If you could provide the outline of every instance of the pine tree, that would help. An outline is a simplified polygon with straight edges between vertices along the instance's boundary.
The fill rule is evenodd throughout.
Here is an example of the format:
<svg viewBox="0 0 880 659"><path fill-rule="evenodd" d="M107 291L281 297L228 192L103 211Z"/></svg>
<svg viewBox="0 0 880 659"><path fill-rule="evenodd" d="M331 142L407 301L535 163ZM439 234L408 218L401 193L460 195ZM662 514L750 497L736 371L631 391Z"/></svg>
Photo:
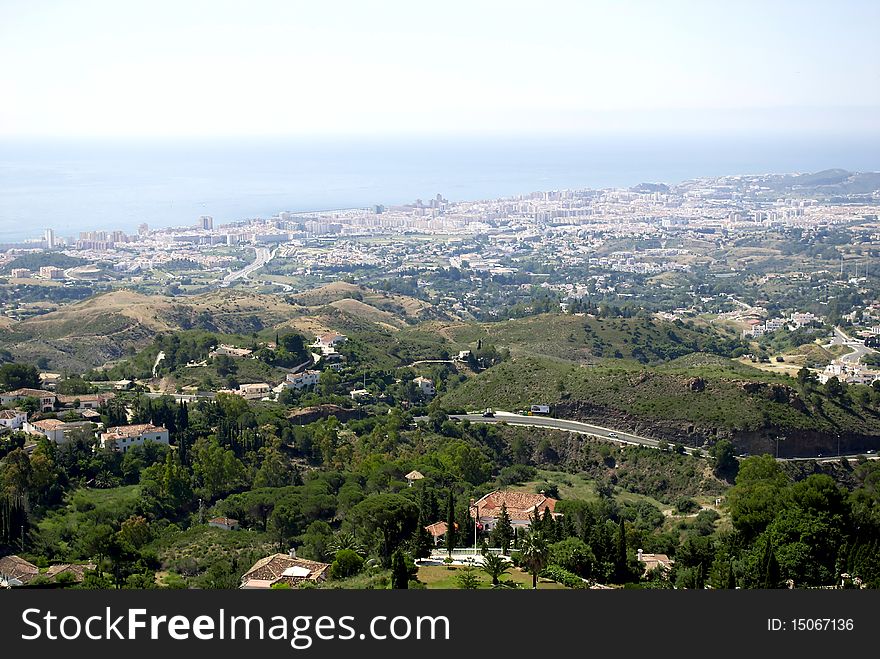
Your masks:
<svg viewBox="0 0 880 659"><path fill-rule="evenodd" d="M391 585L392 589L408 589L409 576L404 556L400 549L396 549L392 555L391 562Z"/></svg>
<svg viewBox="0 0 880 659"><path fill-rule="evenodd" d="M625 524L622 516L619 521L619 528L616 546L615 563L615 576L618 583L626 583L630 578L627 562L627 549L625 528Z"/></svg>
<svg viewBox="0 0 880 659"><path fill-rule="evenodd" d="M765 570L763 588L768 589L774 589L779 587L780 579L780 567L771 543L768 539L765 552Z"/></svg>
<svg viewBox="0 0 880 659"><path fill-rule="evenodd" d="M733 562L732 559L729 562L727 583L726 588L732 590L736 588L736 580Z"/></svg>
<svg viewBox="0 0 880 659"><path fill-rule="evenodd" d="M505 503L502 503L501 511L491 534L492 543L501 548L504 555L508 554L510 545L515 535Z"/></svg>
<svg viewBox="0 0 880 659"><path fill-rule="evenodd" d="M556 542L559 538L558 536L556 523L548 506L544 511L541 521L541 527L544 535L550 543Z"/></svg>
<svg viewBox="0 0 880 659"><path fill-rule="evenodd" d="M452 551L455 547L455 520L454 499L452 490L450 489L448 494L447 511L447 522L446 543L448 556L452 557Z"/></svg>
<svg viewBox="0 0 880 659"><path fill-rule="evenodd" d="M410 541L411 554L415 558L425 558L429 556L434 545L433 540L425 528L427 524L424 515L420 510L417 526Z"/></svg>

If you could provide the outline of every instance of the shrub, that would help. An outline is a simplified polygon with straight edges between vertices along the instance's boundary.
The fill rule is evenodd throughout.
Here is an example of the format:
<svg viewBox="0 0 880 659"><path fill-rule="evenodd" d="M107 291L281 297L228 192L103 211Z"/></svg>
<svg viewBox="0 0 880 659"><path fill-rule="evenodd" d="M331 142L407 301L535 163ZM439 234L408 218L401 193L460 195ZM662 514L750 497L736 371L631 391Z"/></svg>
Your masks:
<svg viewBox="0 0 880 659"><path fill-rule="evenodd" d="M573 537L550 545L550 563L582 577L589 577L592 573L595 562L595 557L589 546L580 539Z"/></svg>
<svg viewBox="0 0 880 659"><path fill-rule="evenodd" d="M358 574L363 567L364 560L354 551L350 549L341 549L336 555L330 569L330 576L334 579L343 579Z"/></svg>
<svg viewBox="0 0 880 659"><path fill-rule="evenodd" d="M679 497L675 502L675 508L680 513L689 513L699 509L699 503L688 497Z"/></svg>
<svg viewBox="0 0 880 659"><path fill-rule="evenodd" d="M540 574L541 577L546 578L571 588L581 589L589 586L577 575L557 565L550 565L543 570Z"/></svg>

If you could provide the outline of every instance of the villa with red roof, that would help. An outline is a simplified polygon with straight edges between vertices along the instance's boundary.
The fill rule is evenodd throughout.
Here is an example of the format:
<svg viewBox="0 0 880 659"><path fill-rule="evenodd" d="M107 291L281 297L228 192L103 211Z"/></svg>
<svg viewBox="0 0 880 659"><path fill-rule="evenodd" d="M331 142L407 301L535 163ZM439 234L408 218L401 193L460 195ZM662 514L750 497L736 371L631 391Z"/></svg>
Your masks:
<svg viewBox="0 0 880 659"><path fill-rule="evenodd" d="M545 510L549 510L554 517L559 516L555 511L557 500L546 496L542 493L536 494L525 492L505 490L497 490L487 494L475 502L470 508L470 516L476 518L486 531L492 531L501 513L502 506L506 506L507 512L513 527L528 528L536 511L539 515L543 515Z"/></svg>

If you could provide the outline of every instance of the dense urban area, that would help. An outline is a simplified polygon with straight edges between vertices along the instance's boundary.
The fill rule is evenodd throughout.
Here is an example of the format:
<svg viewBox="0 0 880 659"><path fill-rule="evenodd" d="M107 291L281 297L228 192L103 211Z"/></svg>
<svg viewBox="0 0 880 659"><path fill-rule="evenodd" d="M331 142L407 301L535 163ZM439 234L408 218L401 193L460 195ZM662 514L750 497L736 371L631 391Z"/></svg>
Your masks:
<svg viewBox="0 0 880 659"><path fill-rule="evenodd" d="M880 222L880 174L834 170L810 174L742 175L602 190L556 190L494 200L450 201L441 195L405 205L276 215L221 224L204 215L189 227L86 231L66 237L49 228L32 240L0 247L0 588L557 588L876 588L880 586Z"/></svg>

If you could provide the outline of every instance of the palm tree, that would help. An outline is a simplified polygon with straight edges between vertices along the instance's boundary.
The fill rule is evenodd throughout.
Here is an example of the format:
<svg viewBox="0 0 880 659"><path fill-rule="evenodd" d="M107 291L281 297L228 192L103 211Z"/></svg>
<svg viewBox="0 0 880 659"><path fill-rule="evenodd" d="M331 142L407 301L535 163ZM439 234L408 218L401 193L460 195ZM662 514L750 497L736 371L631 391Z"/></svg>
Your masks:
<svg viewBox="0 0 880 659"><path fill-rule="evenodd" d="M363 558L366 554L365 548L357 539L353 533L345 532L340 532L329 541L328 546L331 552L335 553L343 549L349 549L355 552Z"/></svg>
<svg viewBox="0 0 880 659"><path fill-rule="evenodd" d="M528 567L533 577L533 589L537 589L537 580L538 574L545 566L549 557L549 547L547 542L543 535L538 530L531 530L522 540L520 550L523 561Z"/></svg>
<svg viewBox="0 0 880 659"><path fill-rule="evenodd" d="M484 552L482 566L482 570L491 577L493 586L499 585L499 578L503 576L510 568L510 562L499 554L493 554L488 552Z"/></svg>

